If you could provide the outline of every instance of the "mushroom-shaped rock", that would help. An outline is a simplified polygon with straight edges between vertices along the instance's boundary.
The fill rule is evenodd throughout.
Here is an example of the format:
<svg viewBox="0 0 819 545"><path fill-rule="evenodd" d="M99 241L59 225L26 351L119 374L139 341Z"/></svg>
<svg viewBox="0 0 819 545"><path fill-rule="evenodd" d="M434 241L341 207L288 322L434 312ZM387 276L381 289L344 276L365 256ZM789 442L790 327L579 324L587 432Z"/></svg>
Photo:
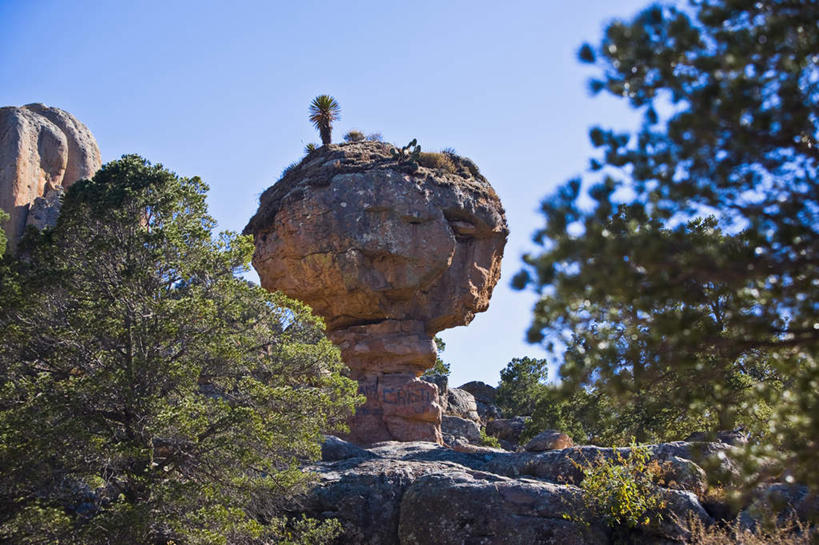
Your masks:
<svg viewBox="0 0 819 545"><path fill-rule="evenodd" d="M375 141L323 146L306 157L261 195L259 209L244 231L255 236L254 266L264 287L303 300L325 319L329 337L337 344L367 400L351 422L351 440L362 444L388 440L441 440L441 409L436 385L416 378L434 364L436 349L432 337L442 329L468 324L477 312L486 311L493 288L499 279L502 254L508 231L499 197L471 161L451 154L421 155L418 163L393 158L390 145Z"/></svg>
<svg viewBox="0 0 819 545"><path fill-rule="evenodd" d="M87 127L70 114L60 109L38 104L31 104L21 107L0 107L0 207L12 217L3 227L8 237L10 250L14 250L27 223L39 227L48 225L57 216L53 211L61 189L65 189L78 180L91 177L101 166L100 152L95 139ZM38 217L29 222L29 209L38 198L45 198L38 207Z"/></svg>

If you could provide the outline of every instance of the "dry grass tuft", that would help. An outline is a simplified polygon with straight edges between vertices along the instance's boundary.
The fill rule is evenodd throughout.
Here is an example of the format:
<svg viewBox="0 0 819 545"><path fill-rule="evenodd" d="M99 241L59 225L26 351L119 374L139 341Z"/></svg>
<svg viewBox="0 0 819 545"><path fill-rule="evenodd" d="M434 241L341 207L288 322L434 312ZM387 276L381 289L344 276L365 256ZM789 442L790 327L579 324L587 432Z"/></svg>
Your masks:
<svg viewBox="0 0 819 545"><path fill-rule="evenodd" d="M738 521L727 525L717 524L707 527L700 519L692 518L687 525L691 535L686 543L693 545L811 545L819 542L819 533L797 521L791 521L771 529L756 529L752 531L741 528Z"/></svg>
<svg viewBox="0 0 819 545"><path fill-rule="evenodd" d="M457 168L451 157L444 153L439 153L421 152L418 159L418 163L426 168L443 170L450 173L456 173Z"/></svg>

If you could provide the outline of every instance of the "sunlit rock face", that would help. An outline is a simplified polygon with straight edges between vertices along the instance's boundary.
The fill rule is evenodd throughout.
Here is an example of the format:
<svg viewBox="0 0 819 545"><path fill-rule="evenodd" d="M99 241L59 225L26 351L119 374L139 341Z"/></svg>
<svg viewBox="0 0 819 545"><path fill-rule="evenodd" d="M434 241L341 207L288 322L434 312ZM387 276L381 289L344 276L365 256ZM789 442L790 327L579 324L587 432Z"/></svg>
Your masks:
<svg viewBox="0 0 819 545"><path fill-rule="evenodd" d="M442 329L468 324L476 313L487 309L492 291L499 278L502 254L508 233L503 208L493 189L471 161L453 156L449 170L432 169L393 159L388 145L377 141L325 146L312 153L261 196L259 209L244 231L255 235L254 265L266 290L278 290L306 302L326 320L329 337L337 344L367 400L351 422L351 439L362 444L388 440L428 440L440 442L441 409L436 386L416 378L435 362L434 334Z"/></svg>
<svg viewBox="0 0 819 545"><path fill-rule="evenodd" d="M59 212L59 193L78 180L89 178L101 167L101 156L96 141L88 128L68 112L41 104L31 104L21 107L0 107L0 207L12 217L3 226L9 240L9 247L13 251L27 224L40 228L52 225ZM39 198L36 217L29 218L29 210Z"/></svg>

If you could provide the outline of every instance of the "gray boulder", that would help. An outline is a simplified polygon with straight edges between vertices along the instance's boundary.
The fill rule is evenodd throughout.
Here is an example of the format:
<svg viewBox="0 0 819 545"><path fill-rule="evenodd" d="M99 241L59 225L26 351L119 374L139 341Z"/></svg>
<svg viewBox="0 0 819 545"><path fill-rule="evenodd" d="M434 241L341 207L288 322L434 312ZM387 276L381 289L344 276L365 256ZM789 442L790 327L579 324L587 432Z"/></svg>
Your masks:
<svg viewBox="0 0 819 545"><path fill-rule="evenodd" d="M322 444L321 449L321 457L322 461L329 462L344 460L352 458L372 458L376 456L369 451L351 443L334 436L328 435Z"/></svg>
<svg viewBox="0 0 819 545"><path fill-rule="evenodd" d="M472 394L476 401L477 409L479 416L484 423L489 422L490 420L503 417L500 410L495 404L497 393L496 388L480 381L471 381L459 387L459 389L466 391Z"/></svg>
<svg viewBox="0 0 819 545"><path fill-rule="evenodd" d="M368 457L342 443L327 441L344 450L343 458L332 462L320 462L304 469L316 474L316 484L294 503L292 513L321 518L338 518L345 532L338 542L351 545L456 544L605 544L612 538L601 521L592 516L580 501L578 484L583 476L578 464L600 457L611 459L618 450L623 457L628 455L628 448L614 450L595 447L582 447L538 453L512 452L476 447L454 450L430 442L383 442L366 449ZM692 491L660 488L671 510L668 518L629 537L647 545L678 543L686 539L685 529L676 523L692 515L707 523L711 521ZM650 447L653 457L661 464L691 448L686 443Z"/></svg>
<svg viewBox="0 0 819 545"><path fill-rule="evenodd" d="M564 545L607 544L606 532L599 524L587 525L565 519L564 514L582 511L582 501L578 489L530 480L513 480L465 470L453 471L446 474L430 474L420 478L408 488L402 501L398 531L401 545L457 545L477 543L488 545L521 545L559 543Z"/></svg>
<svg viewBox="0 0 819 545"><path fill-rule="evenodd" d="M465 391L458 388L449 388L447 395L447 402L446 414L470 420L477 423L481 422L477 409L476 401L473 395Z"/></svg>
<svg viewBox="0 0 819 545"><path fill-rule="evenodd" d="M502 441L508 442L514 445L518 444L521 436L531 418L528 416L518 416L508 419L500 418L489 421L486 426L486 431L487 435L493 436Z"/></svg>
<svg viewBox="0 0 819 545"><path fill-rule="evenodd" d="M445 442L452 445L458 438L468 443L476 444L481 442L480 428L474 421L454 416L444 415L442 418L442 432Z"/></svg>

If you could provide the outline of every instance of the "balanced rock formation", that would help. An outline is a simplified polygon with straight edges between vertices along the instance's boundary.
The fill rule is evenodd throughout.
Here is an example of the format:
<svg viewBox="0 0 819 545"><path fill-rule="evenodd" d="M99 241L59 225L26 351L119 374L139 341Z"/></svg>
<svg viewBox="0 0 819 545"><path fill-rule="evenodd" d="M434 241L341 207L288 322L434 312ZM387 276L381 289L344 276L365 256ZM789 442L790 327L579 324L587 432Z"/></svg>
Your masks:
<svg viewBox="0 0 819 545"><path fill-rule="evenodd" d="M499 279L502 254L508 232L503 209L496 193L470 160L451 155L421 157L420 164L394 159L389 145L375 141L323 146L286 172L282 179L262 194L259 209L244 231L255 236L254 266L265 288L279 291L308 303L326 322L329 337L337 344L367 400L351 421L351 440L364 444L388 440L411 441L416 440L441 441L441 408L436 385L416 378L435 363L436 349L432 336L442 329L468 324L477 312L486 311L493 288ZM435 163L424 158L444 159Z"/></svg>
<svg viewBox="0 0 819 545"><path fill-rule="evenodd" d="M9 247L13 251L27 224L37 227L46 226L56 218L55 203L59 203L59 192L78 180L89 178L101 167L101 155L95 139L87 127L70 114L60 109L38 104L31 104L21 107L0 107L0 208L12 216L4 227L9 240ZM29 222L29 209L38 198L44 198L38 205L38 217Z"/></svg>

